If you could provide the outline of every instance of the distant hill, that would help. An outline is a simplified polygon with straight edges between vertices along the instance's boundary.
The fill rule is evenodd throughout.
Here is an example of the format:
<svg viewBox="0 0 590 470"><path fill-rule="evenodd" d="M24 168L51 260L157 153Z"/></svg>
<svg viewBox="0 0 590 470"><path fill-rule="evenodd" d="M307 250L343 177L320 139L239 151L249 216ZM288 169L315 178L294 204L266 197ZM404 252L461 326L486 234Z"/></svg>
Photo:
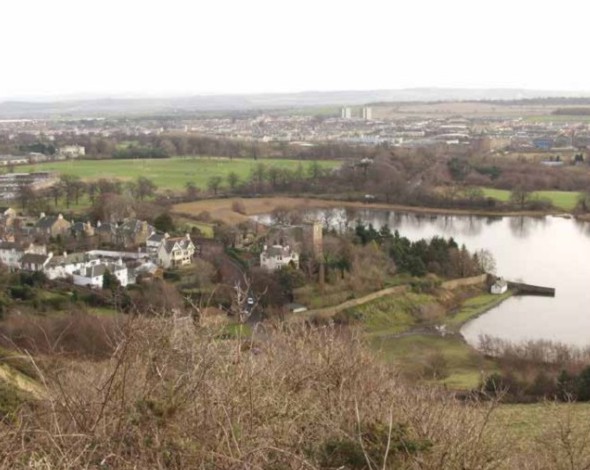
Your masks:
<svg viewBox="0 0 590 470"><path fill-rule="evenodd" d="M450 101L503 101L535 100L543 98L569 98L568 102L574 104L571 99L577 97L590 97L590 93L560 91L513 89L462 89L440 88L412 88L414 89L355 91L311 91L296 93L216 95L202 95L168 98L131 98L125 97L51 100L11 101L0 102L0 118L6 119L25 118L70 117L89 117L123 115L188 114L211 111L243 111L261 109L275 109L328 106L359 105L370 103L394 103Z"/></svg>

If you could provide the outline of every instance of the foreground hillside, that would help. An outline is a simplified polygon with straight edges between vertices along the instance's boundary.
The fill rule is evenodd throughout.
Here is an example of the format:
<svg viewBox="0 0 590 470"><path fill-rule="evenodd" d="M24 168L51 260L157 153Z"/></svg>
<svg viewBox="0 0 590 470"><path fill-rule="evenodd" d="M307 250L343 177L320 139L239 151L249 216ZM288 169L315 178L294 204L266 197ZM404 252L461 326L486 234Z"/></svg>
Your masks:
<svg viewBox="0 0 590 470"><path fill-rule="evenodd" d="M134 319L102 330L109 336L110 360L37 357L38 381L44 386L40 398L32 398L17 412L6 415L0 425L0 467L5 468L293 468L391 468L400 469L583 468L590 460L590 449L584 435L573 432L582 425L568 421L564 407L558 408L549 422L539 422L535 427L535 440L516 439L518 432L506 433L508 414L497 415L494 402L460 402L442 390L420 388L403 383L392 369L378 361L352 333L340 333L332 328L279 330L271 327L253 334L258 340L240 338L220 339L217 330L200 326L198 322L166 319Z"/></svg>

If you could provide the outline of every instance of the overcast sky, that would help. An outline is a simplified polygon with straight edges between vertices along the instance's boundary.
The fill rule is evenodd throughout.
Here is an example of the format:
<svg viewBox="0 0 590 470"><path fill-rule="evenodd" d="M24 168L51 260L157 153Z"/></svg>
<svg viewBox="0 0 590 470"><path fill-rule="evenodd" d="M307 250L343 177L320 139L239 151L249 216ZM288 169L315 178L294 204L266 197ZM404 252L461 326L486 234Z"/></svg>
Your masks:
<svg viewBox="0 0 590 470"><path fill-rule="evenodd" d="M86 94L111 95L122 94L181 95L195 93L290 92L294 91L392 89L414 87L508 87L537 89L590 90L590 74L588 18L590 4L583 0L387 0L338 1L326 0L91 0L5 0L0 3L0 97L29 97Z"/></svg>

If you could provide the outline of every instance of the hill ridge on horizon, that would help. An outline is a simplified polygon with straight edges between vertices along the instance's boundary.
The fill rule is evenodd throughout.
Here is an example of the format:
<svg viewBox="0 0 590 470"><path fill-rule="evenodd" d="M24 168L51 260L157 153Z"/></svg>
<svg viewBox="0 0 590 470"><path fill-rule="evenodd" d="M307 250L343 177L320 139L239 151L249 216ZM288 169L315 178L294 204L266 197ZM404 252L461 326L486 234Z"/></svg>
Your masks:
<svg viewBox="0 0 590 470"><path fill-rule="evenodd" d="M240 111L288 108L292 107L353 106L381 103L476 101L511 101L535 99L561 99L590 98L590 91L537 90L520 88L469 88L417 87L400 89L363 90L305 91L289 93L194 94L182 96L140 96L97 94L84 98L84 94L73 95L71 99L61 99L57 96L43 99L0 99L0 118L40 118L55 115L70 116L93 115L108 115L164 113L183 113L213 111Z"/></svg>

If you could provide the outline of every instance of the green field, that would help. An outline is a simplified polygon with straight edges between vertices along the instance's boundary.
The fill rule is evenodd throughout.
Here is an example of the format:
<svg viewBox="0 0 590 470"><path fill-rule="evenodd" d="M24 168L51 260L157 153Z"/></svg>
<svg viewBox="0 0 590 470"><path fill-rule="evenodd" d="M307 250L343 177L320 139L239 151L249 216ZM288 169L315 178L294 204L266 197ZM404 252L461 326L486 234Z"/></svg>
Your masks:
<svg viewBox="0 0 590 470"><path fill-rule="evenodd" d="M551 114L547 115L541 115L529 116L525 118L526 121L531 122L557 122L561 123L565 122L572 123L584 123L590 121L590 115L572 115Z"/></svg>
<svg viewBox="0 0 590 470"><path fill-rule="evenodd" d="M557 191L537 191L532 194L539 198L549 199L554 206L565 211L570 211L574 209L577 203L579 195L579 192ZM509 200L511 192L507 190L488 188L482 188L485 196L504 202Z"/></svg>
<svg viewBox="0 0 590 470"><path fill-rule="evenodd" d="M19 167L19 171L53 171L63 174L77 176L85 180L96 180L102 178L111 178L125 180L133 180L140 176L151 179L157 184L159 189L184 190L186 183L192 182L201 189L206 189L208 180L213 176L219 176L223 178L222 187L227 184L226 178L229 173L234 172L238 175L241 182L249 179L252 169L261 163L269 167L294 170L300 165L306 173L312 161L307 161L276 159L263 159L255 160L200 157L176 157L168 159L106 160L82 160L36 164ZM330 169L339 166L341 162L323 160L318 162L324 169Z"/></svg>
<svg viewBox="0 0 590 470"><path fill-rule="evenodd" d="M486 359L457 336L451 336L443 337L425 334L414 334L401 337L375 337L370 340L370 344L385 360L394 364L399 367L403 374L422 380L436 380L453 389L467 390L479 387L483 374L487 374L495 369L493 362ZM435 367L442 376L436 378L431 375Z"/></svg>

